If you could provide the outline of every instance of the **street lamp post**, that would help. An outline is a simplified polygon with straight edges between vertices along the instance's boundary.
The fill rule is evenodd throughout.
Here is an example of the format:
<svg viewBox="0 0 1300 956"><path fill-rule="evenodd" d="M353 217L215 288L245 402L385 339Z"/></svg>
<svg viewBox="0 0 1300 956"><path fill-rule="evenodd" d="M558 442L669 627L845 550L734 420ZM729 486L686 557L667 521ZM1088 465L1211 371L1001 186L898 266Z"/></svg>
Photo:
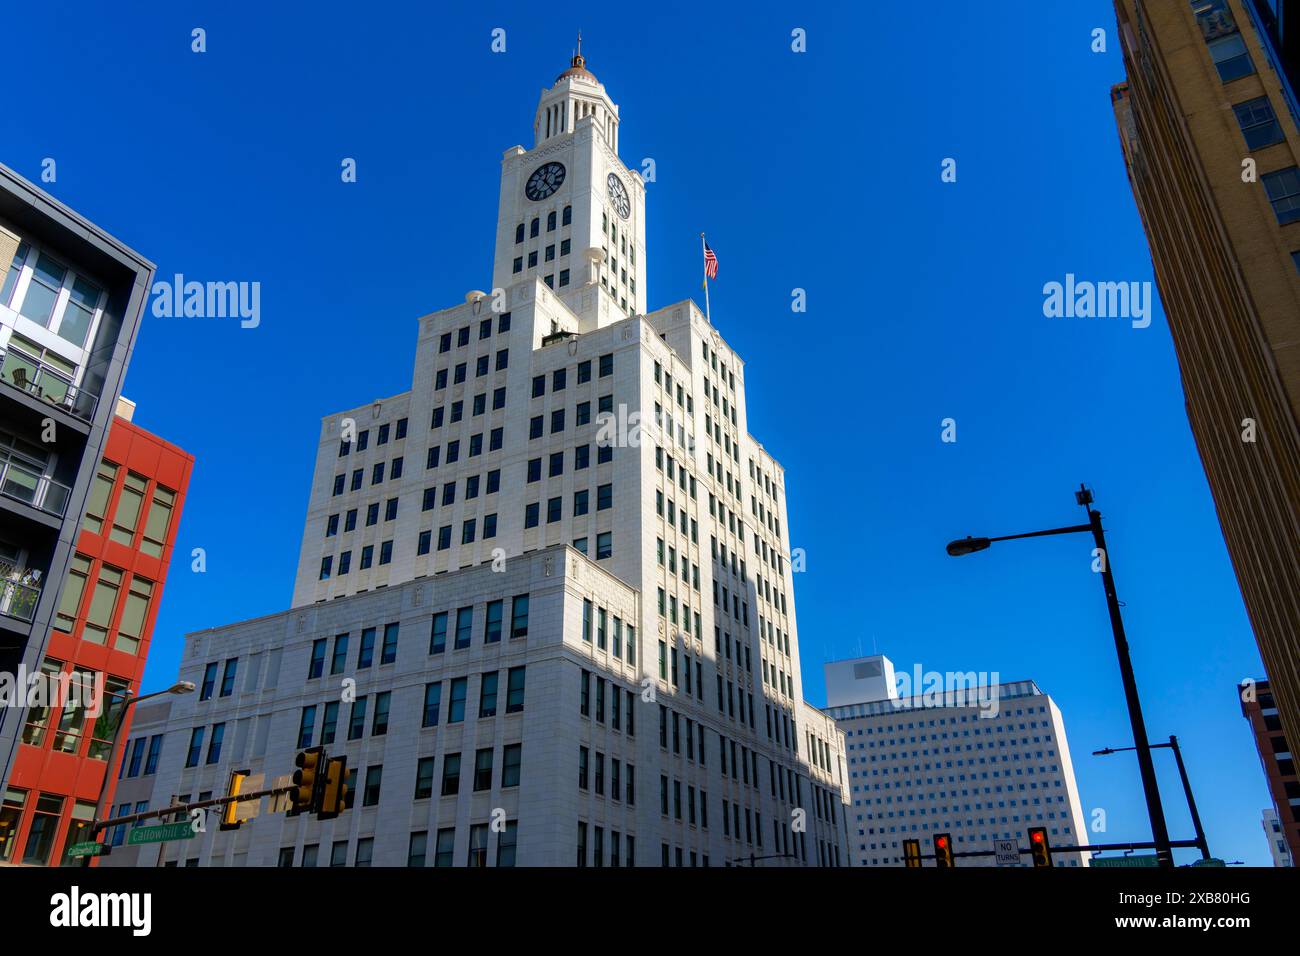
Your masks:
<svg viewBox="0 0 1300 956"><path fill-rule="evenodd" d="M1179 772L1195 834L1196 843L1201 852L1203 859L1210 859L1211 855L1208 846L1208 842L1200 817L1181 752L1177 737L1171 734L1168 743L1158 743L1150 745L1152 749L1168 748L1172 749ZM1094 751L1094 755L1105 755L1136 750L1135 746L1124 748L1105 748L1098 751Z"/></svg>
<svg viewBox="0 0 1300 956"><path fill-rule="evenodd" d="M121 715L114 729L108 764L101 785L96 805L94 823L100 821L104 815L104 805L112 772L117 766L121 736L120 732L126 721L128 709L139 702L168 694L179 695L193 692L196 686L190 681L180 681L165 690L134 697L128 697L121 702ZM92 858L88 856L85 860L84 866L89 866ZM93 841L95 834L93 830L90 837Z"/></svg>
<svg viewBox="0 0 1300 956"><path fill-rule="evenodd" d="M1091 508L1093 494L1083 484L1075 494L1077 503L1086 508L1090 523L1029 533L989 538L968 537L950 542L946 549L950 556L961 556L987 549L992 542L1062 534L1090 532L1093 536L1100 558L1100 568L1137 755L1158 863L1162 868L1173 868L1174 862L1144 721L1103 530L1101 514Z"/></svg>

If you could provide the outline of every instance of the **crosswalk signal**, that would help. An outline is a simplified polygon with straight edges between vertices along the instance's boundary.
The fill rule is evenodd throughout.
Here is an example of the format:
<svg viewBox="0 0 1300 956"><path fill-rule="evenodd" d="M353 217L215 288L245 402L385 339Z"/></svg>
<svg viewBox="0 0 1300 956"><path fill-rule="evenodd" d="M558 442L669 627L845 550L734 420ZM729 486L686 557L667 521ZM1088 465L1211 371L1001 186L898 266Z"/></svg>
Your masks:
<svg viewBox="0 0 1300 956"><path fill-rule="evenodd" d="M934 835L933 842L936 861L936 865L941 868L951 868L955 867L951 836L947 833Z"/></svg>
<svg viewBox="0 0 1300 956"><path fill-rule="evenodd" d="M905 867L910 868L919 868L922 866L920 846L919 840L913 839L905 839L903 842L903 847Z"/></svg>
<svg viewBox="0 0 1300 956"><path fill-rule="evenodd" d="M325 765L324 780L318 814L319 821L337 818L343 810L347 809L349 789L347 785L347 759L346 754L328 758Z"/></svg>
<svg viewBox="0 0 1300 956"><path fill-rule="evenodd" d="M293 773L292 781L294 789L290 793L291 806L285 815L290 816L319 811L319 804L322 763L325 757L325 753L322 747L314 747L299 752L295 759L295 765L299 768Z"/></svg>
<svg viewBox="0 0 1300 956"><path fill-rule="evenodd" d="M1046 828L1042 827L1036 827L1028 829L1029 843L1031 856L1034 867L1052 867L1052 864Z"/></svg>
<svg viewBox="0 0 1300 956"><path fill-rule="evenodd" d="M223 805L219 829L225 831L238 829L242 822L237 817L238 802L230 801ZM249 774L249 770L231 770L226 797L234 797L239 794Z"/></svg>

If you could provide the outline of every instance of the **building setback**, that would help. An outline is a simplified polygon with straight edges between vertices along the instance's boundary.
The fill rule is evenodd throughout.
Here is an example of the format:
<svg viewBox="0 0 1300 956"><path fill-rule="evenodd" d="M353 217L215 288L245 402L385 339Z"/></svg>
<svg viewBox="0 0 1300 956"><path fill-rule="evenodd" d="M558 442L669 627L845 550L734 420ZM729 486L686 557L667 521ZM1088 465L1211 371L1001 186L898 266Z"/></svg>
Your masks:
<svg viewBox="0 0 1300 956"><path fill-rule="evenodd" d="M39 667L44 679L64 675L90 683L102 674L104 697L95 713L58 699L26 711L12 772L0 806L0 862L33 865L68 863L66 851L72 844L89 840L88 827L101 794L115 737L130 733L131 714L122 725L120 704L125 695L139 691L194 458L129 421L135 407L122 398L98 467L50 638ZM138 761L142 754L127 752L127 761ZM110 779L106 799L113 794Z"/></svg>
<svg viewBox="0 0 1300 956"><path fill-rule="evenodd" d="M1127 78L1111 92L1128 174L1150 246L1156 276L1180 366L1188 414L1234 568L1284 726L1293 739L1300 735L1300 165L1300 131L1294 90L1299 71L1300 5L1291 0L1119 0L1115 3Z"/></svg>
<svg viewBox="0 0 1300 956"><path fill-rule="evenodd" d="M1288 846L1292 861L1300 856L1300 780L1297 776L1295 759L1280 721L1278 708L1269 681L1263 680L1238 685L1238 695L1243 715L1249 723L1275 809L1274 821L1280 836Z"/></svg>
<svg viewBox="0 0 1300 956"><path fill-rule="evenodd" d="M463 304L419 319L412 389L323 419L291 610L267 618L189 635L180 674L210 691L170 702L151 804L222 790L233 766L274 778L290 772L296 751L315 743L345 754L355 774L354 807L334 822L266 813L233 832L209 831L161 861L263 865L725 865L846 865L843 741L830 720L802 700L783 469L748 432L743 363L691 301L646 314L645 189L617 156L619 112L579 54L539 99L532 150L513 146L503 157L492 293L470 291ZM147 866L159 861L156 847L134 854Z"/></svg>
<svg viewBox="0 0 1300 956"><path fill-rule="evenodd" d="M827 712L845 736L851 804L848 828L854 866L903 866L903 840L918 839L923 855L932 855L935 834L950 834L954 852L993 852L996 840L1015 840L1018 847L1027 846L1027 829L1045 826L1051 846L1087 845L1088 838L1061 714L1053 701L1030 680L899 697L890 660L878 656L825 664L828 699ZM1088 853L1052 853L1053 866L1087 866ZM996 865L994 856L956 859L957 867ZM1031 866L1028 855L1021 855L1021 866Z"/></svg>
<svg viewBox="0 0 1300 956"><path fill-rule="evenodd" d="M152 264L6 167L0 165L0 673L38 673L56 620L61 587L77 546L77 533L108 435L153 272ZM27 714L24 707L0 707L0 790L10 778Z"/></svg>

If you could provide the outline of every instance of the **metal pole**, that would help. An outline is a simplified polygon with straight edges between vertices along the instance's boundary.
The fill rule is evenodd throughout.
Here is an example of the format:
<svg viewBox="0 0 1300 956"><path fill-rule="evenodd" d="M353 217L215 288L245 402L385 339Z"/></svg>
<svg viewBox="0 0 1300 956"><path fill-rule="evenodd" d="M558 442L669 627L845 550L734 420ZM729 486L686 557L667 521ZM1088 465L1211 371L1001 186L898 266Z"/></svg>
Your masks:
<svg viewBox="0 0 1300 956"><path fill-rule="evenodd" d="M1139 697L1112 573L1110 556L1105 541L1101 514L1086 505L1095 542L1101 557L1101 572L1129 714L1158 863L1161 868L1173 868L1174 862Z"/></svg>
<svg viewBox="0 0 1300 956"><path fill-rule="evenodd" d="M707 254L707 244L705 239L705 235L702 231L700 235L702 247L702 266L706 269L703 282L706 302L706 321L711 323L711 319L709 307L708 277L707 272L707 263L704 258Z"/></svg>
<svg viewBox="0 0 1300 956"><path fill-rule="evenodd" d="M136 702L137 698L128 697L122 702L120 718L114 729L109 759L98 795L90 836L93 841L98 832L104 833L103 841L107 842L111 836L107 830L99 830L93 829L94 822L104 819L104 805L112 772L117 768L119 753L119 744L122 739L121 731L125 724L129 708ZM91 867L93 857L87 855L82 866Z"/></svg>
<svg viewBox="0 0 1300 956"><path fill-rule="evenodd" d="M1194 798L1188 775L1185 768L1177 738L1172 734L1169 739L1169 745L1173 751L1186 797L1197 843L1203 859L1210 859L1211 855L1208 847L1208 843Z"/></svg>

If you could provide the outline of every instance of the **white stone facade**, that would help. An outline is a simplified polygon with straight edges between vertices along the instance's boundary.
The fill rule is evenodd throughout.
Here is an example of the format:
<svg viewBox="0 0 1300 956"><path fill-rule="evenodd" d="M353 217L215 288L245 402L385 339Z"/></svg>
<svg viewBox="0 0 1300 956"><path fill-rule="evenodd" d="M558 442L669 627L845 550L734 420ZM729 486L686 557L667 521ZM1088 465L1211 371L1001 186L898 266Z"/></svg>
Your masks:
<svg viewBox="0 0 1300 956"><path fill-rule="evenodd" d="M217 836L203 861L270 865L282 849L327 843L364 840L373 863L403 864L412 832L427 831L432 861L437 829L455 827L455 866L496 807L518 825L517 863L569 866L578 860L579 823L587 825L587 855L594 862L598 826L607 866L613 833L634 838L636 864L718 865L753 855L766 865L847 864L843 737L802 696L783 470L748 432L743 364L691 301L645 315L644 186L616 159L618 109L577 59L539 103L534 150L511 149L503 165L494 289L420 319L410 391L323 418L291 612L190 636L181 676L200 681L207 664L238 657L242 691L225 714L220 701L177 703L158 785L183 794L221 788L229 764L184 770L174 735L227 719L234 760L290 772L302 707L327 703L326 688L303 683L311 642L397 621L402 635L398 661L358 678L358 693L393 693L388 734L347 744L350 766L383 765L382 816L361 804L333 824L275 817ZM420 728L416 696L428 682L468 676L471 689L488 668L515 667L527 668L527 707L454 734ZM523 774L517 791L411 805L417 759L481 749L523 743ZM636 739L579 713L579 682L583 671L635 697ZM579 748L586 746L594 785L596 757L636 768L636 808L579 790ZM480 635L487 602L530 593L532 614L528 639L485 646ZM433 608L475 608L473 648L443 657L426 653ZM527 183L535 171L554 161L566 166L562 184L548 197L530 200ZM606 650L581 638L584 599L607 613ZM513 271L514 258L537 250L541 267ZM612 655L615 614L622 628L622 654ZM568 262L568 283L545 279ZM486 861L495 861L497 834L492 831ZM661 776L672 799L662 814ZM628 202L608 183L618 175ZM270 686L256 671L280 672Z"/></svg>

